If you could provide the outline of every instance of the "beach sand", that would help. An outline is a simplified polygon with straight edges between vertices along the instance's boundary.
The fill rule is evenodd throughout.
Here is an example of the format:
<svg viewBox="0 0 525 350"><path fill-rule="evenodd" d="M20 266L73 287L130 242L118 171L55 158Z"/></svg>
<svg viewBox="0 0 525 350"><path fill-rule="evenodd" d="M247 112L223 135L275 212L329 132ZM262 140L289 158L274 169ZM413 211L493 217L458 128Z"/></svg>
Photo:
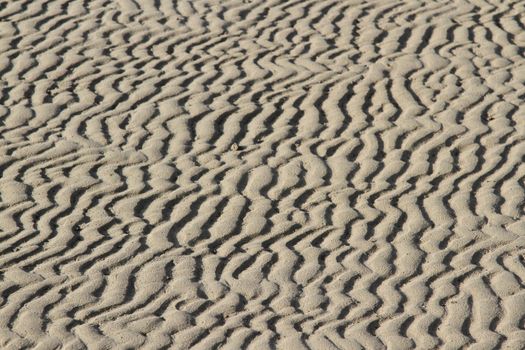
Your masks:
<svg viewBox="0 0 525 350"><path fill-rule="evenodd" d="M9 349L463 349L525 349L525 1L370 0L4 0L0 4L0 349Z"/></svg>

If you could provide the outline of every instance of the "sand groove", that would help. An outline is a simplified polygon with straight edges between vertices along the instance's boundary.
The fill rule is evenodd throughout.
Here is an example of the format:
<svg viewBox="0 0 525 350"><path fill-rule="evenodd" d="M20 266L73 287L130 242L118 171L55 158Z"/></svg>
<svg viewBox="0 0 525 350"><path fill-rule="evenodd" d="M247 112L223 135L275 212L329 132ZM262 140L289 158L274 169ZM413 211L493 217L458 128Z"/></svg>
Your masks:
<svg viewBox="0 0 525 350"><path fill-rule="evenodd" d="M522 349L525 342L525 102L525 5L524 1L466 0L393 1L331 0L232 0L222 1L114 0L13 0L0 2L0 285L0 348L131 349L385 349Z"/></svg>

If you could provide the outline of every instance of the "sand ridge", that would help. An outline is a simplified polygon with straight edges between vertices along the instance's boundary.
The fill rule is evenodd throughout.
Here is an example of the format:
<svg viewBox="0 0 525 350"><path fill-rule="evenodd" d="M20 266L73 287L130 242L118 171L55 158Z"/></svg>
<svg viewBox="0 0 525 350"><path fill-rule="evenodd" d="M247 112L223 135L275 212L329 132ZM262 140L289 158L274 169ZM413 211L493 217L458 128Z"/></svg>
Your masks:
<svg viewBox="0 0 525 350"><path fill-rule="evenodd" d="M274 0L177 1L159 0L13 0L0 3L0 335L1 349L523 349L525 342L525 164L525 57L525 2L485 0L452 1Z"/></svg>

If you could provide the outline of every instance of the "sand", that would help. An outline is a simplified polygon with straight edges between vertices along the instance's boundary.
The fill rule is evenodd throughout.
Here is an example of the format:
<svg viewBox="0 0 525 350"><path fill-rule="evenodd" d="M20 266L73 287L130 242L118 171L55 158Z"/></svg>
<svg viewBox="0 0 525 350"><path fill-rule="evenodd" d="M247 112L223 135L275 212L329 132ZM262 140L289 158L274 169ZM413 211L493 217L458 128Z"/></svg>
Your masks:
<svg viewBox="0 0 525 350"><path fill-rule="evenodd" d="M0 5L0 349L525 349L525 2L510 0L427 1L301 0L5 0Z"/></svg>

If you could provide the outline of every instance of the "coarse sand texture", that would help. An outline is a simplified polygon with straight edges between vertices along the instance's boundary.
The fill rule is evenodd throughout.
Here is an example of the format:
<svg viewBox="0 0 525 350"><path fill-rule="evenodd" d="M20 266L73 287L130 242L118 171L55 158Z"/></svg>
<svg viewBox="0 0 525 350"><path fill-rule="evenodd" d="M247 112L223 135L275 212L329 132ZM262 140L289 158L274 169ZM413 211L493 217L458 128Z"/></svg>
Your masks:
<svg viewBox="0 0 525 350"><path fill-rule="evenodd" d="M79 350L175 349L392 350L418 349L525 350L525 0L0 0L0 350Z"/></svg>

